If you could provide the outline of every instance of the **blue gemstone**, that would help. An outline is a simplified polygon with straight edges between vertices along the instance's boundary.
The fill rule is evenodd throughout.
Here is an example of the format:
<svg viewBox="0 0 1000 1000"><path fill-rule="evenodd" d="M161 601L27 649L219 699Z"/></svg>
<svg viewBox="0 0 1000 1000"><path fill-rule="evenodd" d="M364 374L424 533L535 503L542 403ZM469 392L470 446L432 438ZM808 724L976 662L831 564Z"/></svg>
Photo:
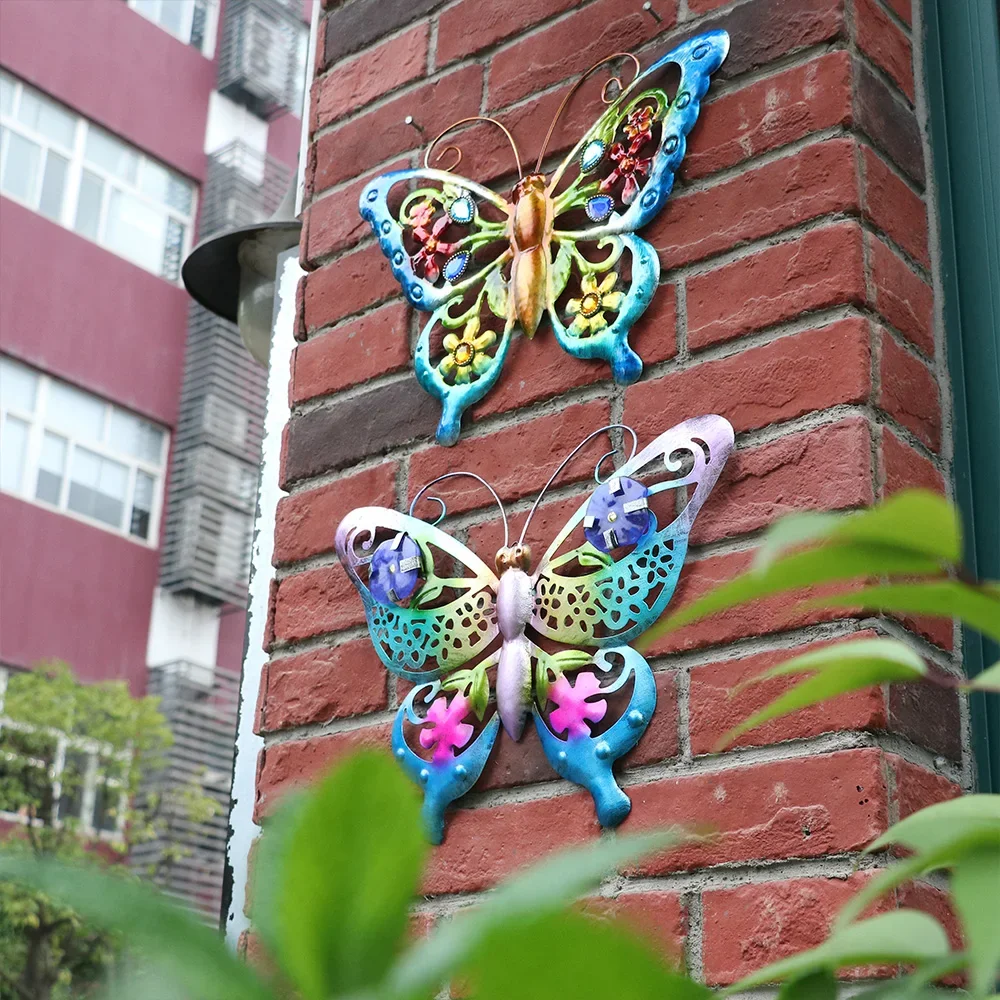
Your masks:
<svg viewBox="0 0 1000 1000"><path fill-rule="evenodd" d="M463 195L453 200L448 209L448 214L455 223L460 224L467 224L471 222L475 216L476 212L476 208L475 204L469 196Z"/></svg>
<svg viewBox="0 0 1000 1000"><path fill-rule="evenodd" d="M597 488L592 495L584 519L584 532L587 539L598 550L608 552L615 548L636 544L648 530L651 515L648 506L649 491L641 482L627 477L612 476L609 480Z"/></svg>
<svg viewBox="0 0 1000 1000"><path fill-rule="evenodd" d="M404 259L404 255L402 251L396 250L393 256L393 260L396 265L401 265Z"/></svg>
<svg viewBox="0 0 1000 1000"><path fill-rule="evenodd" d="M700 60L706 56L710 50L711 46L707 43L702 43L695 48L692 53L692 57L696 60Z"/></svg>
<svg viewBox="0 0 1000 1000"><path fill-rule="evenodd" d="M641 201L642 206L647 209L651 208L658 201L659 193L656 189L652 189L643 194Z"/></svg>
<svg viewBox="0 0 1000 1000"><path fill-rule="evenodd" d="M612 212L615 206L614 199L608 195L597 195L588 199L585 208L586 213L589 219L594 222L601 222L608 218Z"/></svg>
<svg viewBox="0 0 1000 1000"><path fill-rule="evenodd" d="M588 143L583 150L580 159L580 167L583 172L588 172L594 169L603 159L606 147L604 142L598 139L595 139Z"/></svg>
<svg viewBox="0 0 1000 1000"><path fill-rule="evenodd" d="M381 230L384 234L388 234L391 230L392 224L389 220L385 220L382 224Z"/></svg>
<svg viewBox="0 0 1000 1000"><path fill-rule="evenodd" d="M378 192L377 188L373 188L368 191L367 197L368 202L374 202L378 197Z"/></svg>
<svg viewBox="0 0 1000 1000"><path fill-rule="evenodd" d="M683 92L676 96L675 106L680 109L686 108L690 102L692 96L687 92Z"/></svg>
<svg viewBox="0 0 1000 1000"><path fill-rule="evenodd" d="M465 272L472 254L468 251L462 251L455 254L447 260L444 266L443 271L444 276L447 281L453 282Z"/></svg>
<svg viewBox="0 0 1000 1000"><path fill-rule="evenodd" d="M669 154L675 152L679 144L679 139L677 135L669 135L664 142L664 149Z"/></svg>
<svg viewBox="0 0 1000 1000"><path fill-rule="evenodd" d="M400 604L410 598L416 589L420 575L422 563L420 546L407 533L399 533L393 539L382 542L373 554L369 570L369 589L376 601L384 605Z"/></svg>

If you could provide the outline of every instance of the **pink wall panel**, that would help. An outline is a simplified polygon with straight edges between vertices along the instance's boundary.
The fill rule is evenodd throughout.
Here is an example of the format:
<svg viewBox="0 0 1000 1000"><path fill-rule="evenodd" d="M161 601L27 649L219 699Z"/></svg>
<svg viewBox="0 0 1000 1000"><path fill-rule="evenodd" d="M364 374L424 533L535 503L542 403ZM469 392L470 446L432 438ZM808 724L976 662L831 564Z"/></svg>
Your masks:
<svg viewBox="0 0 1000 1000"><path fill-rule="evenodd" d="M0 213L4 234L0 242L0 273L7 294L0 295L0 350L172 426L176 420L183 363L188 299L185 291L7 199L0 197Z"/></svg>
<svg viewBox="0 0 1000 1000"><path fill-rule="evenodd" d="M144 690L146 674L145 657L152 596L157 576L158 552L113 534L7 495L0 494L0 521L3 525L0 582L0 662L24 667L44 658L64 658L83 680L126 679L136 694Z"/></svg>
<svg viewBox="0 0 1000 1000"><path fill-rule="evenodd" d="M216 78L216 64L129 8L123 0L0 0L0 65L150 153L201 181L206 166L203 150L208 100Z"/></svg>

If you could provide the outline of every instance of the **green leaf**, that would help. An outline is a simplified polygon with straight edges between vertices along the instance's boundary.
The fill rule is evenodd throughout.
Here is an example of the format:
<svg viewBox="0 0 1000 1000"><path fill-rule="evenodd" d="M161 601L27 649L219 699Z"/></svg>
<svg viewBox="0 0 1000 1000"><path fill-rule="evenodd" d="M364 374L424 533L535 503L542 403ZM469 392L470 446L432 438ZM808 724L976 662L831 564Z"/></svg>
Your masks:
<svg viewBox="0 0 1000 1000"><path fill-rule="evenodd" d="M1000 642L1000 599L984 588L973 586L960 581L939 578L934 580L877 585L809 601L809 606L859 606L871 611L890 612L921 613L941 617L955 617L995 640Z"/></svg>
<svg viewBox="0 0 1000 1000"><path fill-rule="evenodd" d="M819 946L763 968L724 990L721 995L725 996L767 983L784 981L824 969L833 972L841 968L874 963L917 963L946 957L950 951L947 936L939 923L926 914L913 910L897 910L846 926L833 934Z"/></svg>
<svg viewBox="0 0 1000 1000"><path fill-rule="evenodd" d="M528 869L500 886L475 910L458 914L447 923L439 924L431 934L413 946L396 964L389 979L389 995L395 997L422 997L436 990L465 963L495 929L554 912L598 885L604 877L626 864L648 854L663 851L693 837L678 830L667 830L661 832L604 838L579 848L564 851Z"/></svg>
<svg viewBox="0 0 1000 1000"><path fill-rule="evenodd" d="M497 267L488 276L484 284L488 307L495 315L506 320L508 301L508 285L501 272L501 268Z"/></svg>
<svg viewBox="0 0 1000 1000"><path fill-rule="evenodd" d="M1000 795L972 794L934 804L918 811L892 826L865 849L865 853L874 853L894 844L918 853L930 853L952 844L961 836L967 836L979 831L986 833L1000 832Z"/></svg>
<svg viewBox="0 0 1000 1000"><path fill-rule="evenodd" d="M974 996L984 997L995 983L1000 969L1000 900L997 895L1000 884L1000 833L991 848L984 848L965 854L953 869L950 883L952 900L961 920L968 958L970 987Z"/></svg>
<svg viewBox="0 0 1000 1000"><path fill-rule="evenodd" d="M836 1000L837 994L837 986L836 979L829 970L822 969L784 983L778 993L777 1000Z"/></svg>
<svg viewBox="0 0 1000 1000"><path fill-rule="evenodd" d="M489 701L490 689L488 677L485 669L480 669L474 673L470 696L470 705L479 720L482 720Z"/></svg>
<svg viewBox="0 0 1000 1000"><path fill-rule="evenodd" d="M982 671L966 685L969 689L993 691L1000 692L1000 660L990 667Z"/></svg>
<svg viewBox="0 0 1000 1000"><path fill-rule="evenodd" d="M938 562L899 549L871 544L861 545L846 543L788 555L760 571L752 570L722 585L654 625L634 646L641 651L662 635L688 623L725 609L764 597L803 587L832 581L849 580L865 576L898 574L915 575L939 572Z"/></svg>
<svg viewBox="0 0 1000 1000"><path fill-rule="evenodd" d="M874 544L904 550L950 564L958 563L961 558L961 528L955 508L939 494L924 490L907 490L898 493L876 506L860 512L833 514L816 512L793 514L779 520L767 533L756 558L757 566L768 566L782 552L793 546L816 542Z"/></svg>
<svg viewBox="0 0 1000 1000"><path fill-rule="evenodd" d="M178 983L193 1000L228 1000L235 996L252 1000L273 1000L273 996L250 969L229 950L220 936L151 887L130 879L112 876L91 868L76 867L51 860L39 861L29 856L0 853L0 877L26 885L71 907L87 920L125 935L133 953L154 964L166 981Z"/></svg>
<svg viewBox="0 0 1000 1000"><path fill-rule="evenodd" d="M721 749L746 732L766 722L847 692L887 682L916 680L926 675L927 669L923 660L906 644L894 639L876 638L843 642L798 656L759 675L747 683L756 683L776 677L798 673L811 673L815 674L783 694L724 735L716 749Z"/></svg>
<svg viewBox="0 0 1000 1000"><path fill-rule="evenodd" d="M711 990L669 969L648 945L617 922L570 911L511 921L493 928L471 955L466 978L477 1000L551 1000L555 997L576 1000L651 1000L711 1000Z"/></svg>
<svg viewBox="0 0 1000 1000"><path fill-rule="evenodd" d="M593 655L583 650L575 649L563 649L550 654L549 659L554 662L560 673L568 670L579 669L592 663Z"/></svg>
<svg viewBox="0 0 1000 1000"><path fill-rule="evenodd" d="M552 291L552 299L553 303L562 293L568 282L572 260L571 246L569 242L563 241L559 245L559 249L555 260L552 265L551 271Z"/></svg>
<svg viewBox="0 0 1000 1000"><path fill-rule="evenodd" d="M598 567L602 568L611 565L613 560L610 554L602 552L589 543L575 550L576 557L580 565L584 567Z"/></svg>
<svg viewBox="0 0 1000 1000"><path fill-rule="evenodd" d="M343 762L305 799L286 842L287 855L283 862L283 884L278 900L278 962L303 995L314 1000L373 987L383 979L404 936L408 920L408 905L417 888L427 848L421 829L416 791L388 755L364 751Z"/></svg>

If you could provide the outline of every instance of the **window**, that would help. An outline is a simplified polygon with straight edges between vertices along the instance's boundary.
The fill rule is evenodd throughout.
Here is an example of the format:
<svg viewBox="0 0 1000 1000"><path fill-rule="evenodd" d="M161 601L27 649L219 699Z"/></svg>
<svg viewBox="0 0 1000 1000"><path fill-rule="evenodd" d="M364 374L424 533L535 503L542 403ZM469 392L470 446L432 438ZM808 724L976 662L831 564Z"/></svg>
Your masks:
<svg viewBox="0 0 1000 1000"><path fill-rule="evenodd" d="M217 0L127 0L128 6L186 44L190 44L210 58L214 51L218 9Z"/></svg>
<svg viewBox="0 0 1000 1000"><path fill-rule="evenodd" d="M119 754L93 740L72 737L60 731L19 722L5 715L3 705L8 672L0 667L0 818L27 824L35 814L37 823L51 822L56 826L71 820L78 823L82 832L108 839L119 839L125 820L127 754Z"/></svg>
<svg viewBox="0 0 1000 1000"><path fill-rule="evenodd" d="M195 208L195 188L192 182L8 74L0 71L0 192L171 282L179 280L180 266L190 244Z"/></svg>
<svg viewBox="0 0 1000 1000"><path fill-rule="evenodd" d="M87 521L150 544L156 542L168 437L165 429L90 394L5 357L0 357L0 490L59 509Z"/></svg>

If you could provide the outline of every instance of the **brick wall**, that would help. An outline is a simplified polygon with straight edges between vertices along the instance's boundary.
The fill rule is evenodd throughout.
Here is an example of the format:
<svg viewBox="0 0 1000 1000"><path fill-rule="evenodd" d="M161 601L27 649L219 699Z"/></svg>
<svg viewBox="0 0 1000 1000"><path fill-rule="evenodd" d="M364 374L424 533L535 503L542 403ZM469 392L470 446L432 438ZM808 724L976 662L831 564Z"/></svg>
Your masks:
<svg viewBox="0 0 1000 1000"><path fill-rule="evenodd" d="M696 525L675 605L746 568L762 527L787 510L856 508L913 483L943 490L949 477L945 370L935 318L921 81L913 53L920 34L917 0L654 0L655 18L636 0L453 0L326 0L319 33L302 245L305 266L282 475L289 494L278 505L270 650L257 712L265 747L259 759L256 814L263 818L287 789L312 778L348 749L385 745L403 686L385 675L365 636L362 607L332 551L340 516L362 503L403 507L423 483L452 468L485 474L520 520L551 468L587 431L612 419L630 422L645 442L677 421L706 411L724 414L736 428L738 449ZM643 379L626 390L610 383L606 366L567 359L544 330L533 343L519 341L498 388L476 407L459 444L447 450L432 443L438 405L418 388L410 367L410 346L423 320L408 308L357 208L358 191L373 173L418 163L425 140L461 116L490 113L514 130L525 158L533 158L554 109L578 73L613 50L632 49L647 63L689 34L722 26L732 35L732 52L711 86L671 203L644 234L660 251L663 284L632 337L647 366ZM721 831L719 842L646 863L593 905L632 917L708 982L719 984L822 938L831 913L866 876L851 870L860 848L890 822L935 799L957 794L970 773L963 749L963 709L953 694L898 688L849 695L749 733L727 754L710 752L720 734L782 687L779 680L731 703L726 690L793 651L849 634L913 631L927 656L949 670L953 630L936 623L806 617L773 600L683 630L654 649L659 698L656 717L623 773L634 807L625 829L696 819ZM589 796L554 777L530 731L519 746L501 741L479 785L450 816L445 843L433 854L420 909L425 926L528 861L598 834ZM460 485L448 493L454 531L488 556L498 546L498 525L482 494ZM504 145L478 126L463 136L464 172L508 188L510 165ZM545 543L587 486L584 466L542 508L534 543ZM553 153L567 149L595 115L595 101L580 100L556 132ZM933 889L912 897L934 906Z"/></svg>

